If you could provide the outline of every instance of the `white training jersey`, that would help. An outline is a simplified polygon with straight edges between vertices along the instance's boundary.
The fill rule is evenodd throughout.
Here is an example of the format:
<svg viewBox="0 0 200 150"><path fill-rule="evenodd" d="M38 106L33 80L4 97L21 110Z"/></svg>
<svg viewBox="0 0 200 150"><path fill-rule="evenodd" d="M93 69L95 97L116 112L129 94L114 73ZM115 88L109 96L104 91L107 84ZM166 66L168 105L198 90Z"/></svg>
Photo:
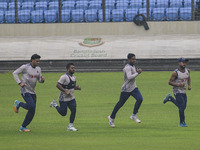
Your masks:
<svg viewBox="0 0 200 150"><path fill-rule="evenodd" d="M23 83L25 83L25 86L20 89L22 94L26 93L35 94L35 88L37 80L41 83L42 83L41 76L42 76L41 72L41 68L38 66L37 65L34 69L31 64L30 62L29 64L27 64L23 65L14 71L13 74L14 78L18 84ZM19 74L22 74L21 81L19 78Z"/></svg>
<svg viewBox="0 0 200 150"><path fill-rule="evenodd" d="M174 94L179 93L186 93L186 88L189 76L189 72L187 68L185 68L185 72L182 72L178 69L175 70L175 71L177 74L178 75L174 82L175 83L179 84L184 82L186 84L184 85L186 86L182 87L173 86L173 92Z"/></svg>
<svg viewBox="0 0 200 150"><path fill-rule="evenodd" d="M128 64L124 67L123 72L124 70L124 82L121 89L121 92L130 92L134 90L136 87L137 89L136 81L136 77L139 75L137 71L136 70L135 66L130 66L132 65Z"/></svg>
<svg viewBox="0 0 200 150"><path fill-rule="evenodd" d="M65 89L70 92L70 95L67 95L65 92L61 91L59 97L59 101L70 101L74 99L75 99L74 94L74 88L76 85L76 77L74 76L72 76L66 73L67 74L62 75L58 81L59 84L61 84L61 86Z"/></svg>

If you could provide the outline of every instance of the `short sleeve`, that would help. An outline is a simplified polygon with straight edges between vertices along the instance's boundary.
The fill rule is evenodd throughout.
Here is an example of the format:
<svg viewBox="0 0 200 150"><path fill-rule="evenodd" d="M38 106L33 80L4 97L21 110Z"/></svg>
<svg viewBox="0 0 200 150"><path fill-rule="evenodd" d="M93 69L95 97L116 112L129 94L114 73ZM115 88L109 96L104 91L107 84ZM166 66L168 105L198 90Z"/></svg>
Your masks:
<svg viewBox="0 0 200 150"><path fill-rule="evenodd" d="M69 82L69 77L65 75L62 75L58 81L58 83L62 84L63 85L68 85L70 81Z"/></svg>

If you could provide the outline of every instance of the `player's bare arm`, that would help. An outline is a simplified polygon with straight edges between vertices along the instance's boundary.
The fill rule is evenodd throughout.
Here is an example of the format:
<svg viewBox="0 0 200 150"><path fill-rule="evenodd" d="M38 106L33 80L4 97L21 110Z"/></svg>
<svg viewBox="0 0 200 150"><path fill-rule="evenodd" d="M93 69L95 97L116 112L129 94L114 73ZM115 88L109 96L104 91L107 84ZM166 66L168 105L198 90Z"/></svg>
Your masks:
<svg viewBox="0 0 200 150"><path fill-rule="evenodd" d="M188 90L191 90L191 79L190 75L189 75L188 80ZM188 72L190 73L190 70L188 68Z"/></svg>
<svg viewBox="0 0 200 150"><path fill-rule="evenodd" d="M81 86L79 85L74 88L76 90L81 90Z"/></svg>
<svg viewBox="0 0 200 150"><path fill-rule="evenodd" d="M179 83L174 83L174 82L177 77L177 73L174 71L172 74L168 83L170 84L168 85L180 87L184 87L185 85L185 83L181 83L177 84Z"/></svg>
<svg viewBox="0 0 200 150"><path fill-rule="evenodd" d="M70 92L63 88L61 84L59 83L57 83L56 87L61 91L67 93L65 94L70 95Z"/></svg>

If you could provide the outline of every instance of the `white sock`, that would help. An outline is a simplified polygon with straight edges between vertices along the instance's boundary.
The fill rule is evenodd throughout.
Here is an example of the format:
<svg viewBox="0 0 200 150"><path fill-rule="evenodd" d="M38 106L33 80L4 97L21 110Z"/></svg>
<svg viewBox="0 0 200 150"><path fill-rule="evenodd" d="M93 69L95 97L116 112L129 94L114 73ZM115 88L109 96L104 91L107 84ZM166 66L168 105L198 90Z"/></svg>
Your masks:
<svg viewBox="0 0 200 150"><path fill-rule="evenodd" d="M69 123L69 127L72 127L73 125L73 123Z"/></svg>

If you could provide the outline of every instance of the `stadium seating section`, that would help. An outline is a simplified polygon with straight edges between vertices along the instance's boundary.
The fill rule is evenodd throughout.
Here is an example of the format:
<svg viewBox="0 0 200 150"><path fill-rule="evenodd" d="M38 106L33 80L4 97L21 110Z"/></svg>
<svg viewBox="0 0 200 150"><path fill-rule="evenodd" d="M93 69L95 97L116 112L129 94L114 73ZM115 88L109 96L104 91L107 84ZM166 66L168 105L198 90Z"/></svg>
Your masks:
<svg viewBox="0 0 200 150"><path fill-rule="evenodd" d="M128 22L133 21L134 16L138 14L142 14L147 17L149 14L149 20L156 21L163 21L192 20L192 10L196 11L200 9L199 6L200 0L194 0L194 7L192 7L192 0L149 0L149 12L147 13L147 0L105 0L105 3L101 0L61 0L62 4L59 6L59 0L19 0L15 6L15 0L0 0L0 23L16 23L16 17L15 8L17 5L18 14L18 23L55 23L59 21L59 16L61 16L61 22L104 22L104 18L106 22ZM105 15L103 14L105 9ZM61 15L58 15L60 11ZM61 10L58 9L61 8Z"/></svg>

